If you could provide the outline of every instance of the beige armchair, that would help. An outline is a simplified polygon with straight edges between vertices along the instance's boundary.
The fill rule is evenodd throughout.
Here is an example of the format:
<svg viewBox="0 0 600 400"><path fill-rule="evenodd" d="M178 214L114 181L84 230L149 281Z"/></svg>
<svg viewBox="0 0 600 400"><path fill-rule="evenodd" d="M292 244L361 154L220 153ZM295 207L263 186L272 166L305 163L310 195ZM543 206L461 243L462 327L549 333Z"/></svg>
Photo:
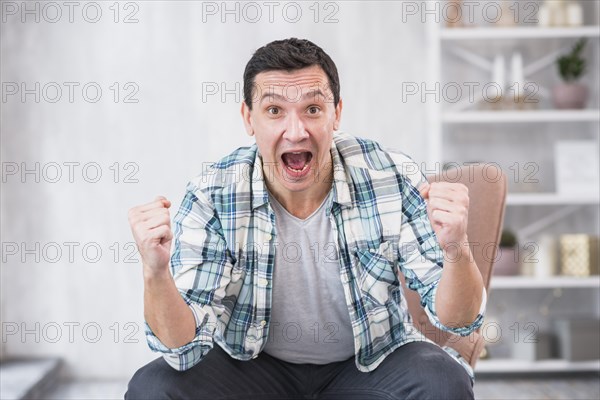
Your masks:
<svg viewBox="0 0 600 400"><path fill-rule="evenodd" d="M429 182L443 181L458 182L462 183L468 187L470 201L468 225L467 231L473 255L477 265L482 275L489 299L489 283L501 233L504 213L507 188L506 177L499 168L493 165L487 164L450 170L438 175L428 177ZM410 313L417 328L427 337L441 346L449 346L455 350L474 368L484 345L484 339L479 329L467 337L462 337L438 330L430 323L426 314L420 305L418 293L404 288Z"/></svg>

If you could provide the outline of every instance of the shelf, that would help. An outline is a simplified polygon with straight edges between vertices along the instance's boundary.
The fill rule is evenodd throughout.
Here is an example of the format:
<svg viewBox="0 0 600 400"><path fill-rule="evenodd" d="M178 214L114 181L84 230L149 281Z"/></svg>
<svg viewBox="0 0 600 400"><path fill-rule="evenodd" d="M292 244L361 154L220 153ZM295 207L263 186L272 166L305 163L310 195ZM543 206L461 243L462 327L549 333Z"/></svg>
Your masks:
<svg viewBox="0 0 600 400"><path fill-rule="evenodd" d="M497 359L493 360L479 360L476 365L475 369L475 373L526 373L549 372L579 372L600 371L600 360L584 361L571 361L556 359L535 361L535 362L512 359Z"/></svg>
<svg viewBox="0 0 600 400"><path fill-rule="evenodd" d="M442 119L444 123L509 123L540 122L595 122L600 121L600 110L538 110L534 111L478 111L456 112L447 112L443 114Z"/></svg>
<svg viewBox="0 0 600 400"><path fill-rule="evenodd" d="M537 27L510 27L512 28L486 27L460 28L442 29L440 35L442 40L472 40L495 39L533 39L558 38L600 37L600 26L586 26L582 27L549 28Z"/></svg>
<svg viewBox="0 0 600 400"><path fill-rule="evenodd" d="M492 276L490 281L491 289L507 289L530 288L600 288L600 276L580 277L561 276L545 277L513 276Z"/></svg>
<svg viewBox="0 0 600 400"><path fill-rule="evenodd" d="M594 205L600 204L600 197L592 195L581 196L565 195L553 193L508 193L506 203L508 206L519 205L583 205L587 204Z"/></svg>

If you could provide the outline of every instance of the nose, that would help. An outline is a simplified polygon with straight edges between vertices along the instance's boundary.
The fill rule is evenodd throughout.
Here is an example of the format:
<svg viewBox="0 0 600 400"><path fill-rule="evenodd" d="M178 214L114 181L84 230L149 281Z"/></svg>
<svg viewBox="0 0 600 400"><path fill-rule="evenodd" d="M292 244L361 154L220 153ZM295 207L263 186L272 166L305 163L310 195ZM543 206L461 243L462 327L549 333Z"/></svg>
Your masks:
<svg viewBox="0 0 600 400"><path fill-rule="evenodd" d="M305 139L309 136L304 126L303 122L296 112L292 112L287 115L286 122L285 131L283 136L286 139L293 142L299 142Z"/></svg>

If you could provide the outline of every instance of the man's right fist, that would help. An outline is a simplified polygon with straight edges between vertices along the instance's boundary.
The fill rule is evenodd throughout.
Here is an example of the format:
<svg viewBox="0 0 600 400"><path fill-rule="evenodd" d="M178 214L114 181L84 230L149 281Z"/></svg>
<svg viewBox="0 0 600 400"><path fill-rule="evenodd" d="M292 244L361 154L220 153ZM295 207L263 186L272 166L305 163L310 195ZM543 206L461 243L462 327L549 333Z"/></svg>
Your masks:
<svg viewBox="0 0 600 400"><path fill-rule="evenodd" d="M170 249L173 236L171 229L171 224L169 210L171 202L163 196L158 196L154 201L147 204L131 208L128 213L128 218L134 238L141 256L144 270L144 274L151 274L162 273L168 270L170 255Z"/></svg>

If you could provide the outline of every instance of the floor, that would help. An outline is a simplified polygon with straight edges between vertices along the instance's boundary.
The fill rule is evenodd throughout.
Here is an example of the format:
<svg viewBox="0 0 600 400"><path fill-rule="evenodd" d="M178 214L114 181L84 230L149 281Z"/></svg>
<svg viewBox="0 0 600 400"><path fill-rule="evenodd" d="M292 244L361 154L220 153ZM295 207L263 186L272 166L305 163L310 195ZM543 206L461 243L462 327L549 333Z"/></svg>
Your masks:
<svg viewBox="0 0 600 400"><path fill-rule="evenodd" d="M34 397L42 393L44 388L42 382L47 377L50 379L57 379L50 375L53 371L57 371L60 361L57 359L44 359L42 360L28 360L7 362L0 364L0 399L19 399L29 397Z"/></svg>
<svg viewBox="0 0 600 400"><path fill-rule="evenodd" d="M587 400L600 400L600 379L598 375L587 376L589 377L566 378L533 378L495 379L479 378L476 382L474 389L476 399L485 400L499 399L524 400L542 399Z"/></svg>
<svg viewBox="0 0 600 400"><path fill-rule="evenodd" d="M118 399L122 399L127 387L127 381L94 381L90 382L82 381L75 381L73 382L63 382L58 384L53 391L51 391L45 399L60 400L71 400L96 399L100 400Z"/></svg>
<svg viewBox="0 0 600 400"><path fill-rule="evenodd" d="M600 400L600 380L597 375L586 377L560 378L495 379L487 378L478 378L475 387L475 397L479 400L506 399L515 400L523 399L532 400L541 399L590 400ZM87 399L122 399L127 385L127 381L89 382L76 382L62 382L45 398L54 400Z"/></svg>

